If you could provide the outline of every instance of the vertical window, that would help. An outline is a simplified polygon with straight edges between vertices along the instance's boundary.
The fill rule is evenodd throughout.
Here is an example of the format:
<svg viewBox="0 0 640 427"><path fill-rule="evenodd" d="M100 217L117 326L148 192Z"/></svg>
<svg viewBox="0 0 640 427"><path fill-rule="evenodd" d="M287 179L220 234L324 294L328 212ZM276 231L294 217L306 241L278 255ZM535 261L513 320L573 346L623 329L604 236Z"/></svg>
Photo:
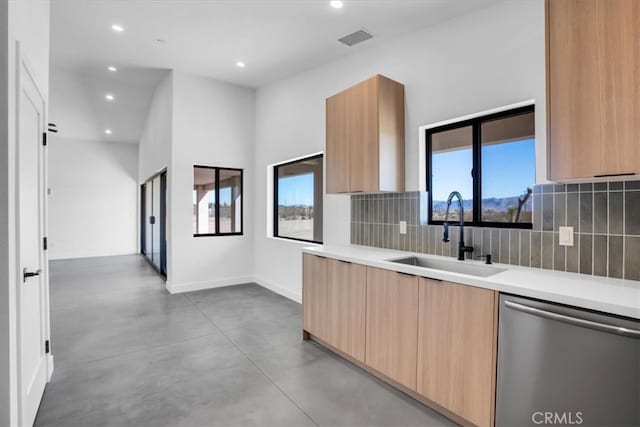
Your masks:
<svg viewBox="0 0 640 427"><path fill-rule="evenodd" d="M432 219L442 221L445 217L447 196L453 191L457 191L466 196L464 201L465 215L465 221L470 223L473 219L473 130L472 126L465 126L432 134L432 188L433 200ZM454 209L450 213L450 220L459 220L458 211Z"/></svg>
<svg viewBox="0 0 640 427"><path fill-rule="evenodd" d="M429 221L436 224L444 222L448 196L455 190L463 195L465 223L483 226L505 226L517 228L532 228L532 209L531 194L535 179L535 114L533 105L426 130L428 172L427 176L430 205ZM453 200L448 219L452 222L458 221L458 202Z"/></svg>
<svg viewBox="0 0 640 427"><path fill-rule="evenodd" d="M530 193L535 182L535 129L534 112L512 116L483 122L481 126L481 202L481 222L520 223L532 223L532 200Z"/></svg>
<svg viewBox="0 0 640 427"><path fill-rule="evenodd" d="M237 235L242 234L243 211L242 196L242 169L236 169L204 166L194 166L193 205L193 237L203 236L226 235Z"/></svg>
<svg viewBox="0 0 640 427"><path fill-rule="evenodd" d="M323 205L323 155L318 155L274 166L274 236L296 240L318 243L322 243Z"/></svg>

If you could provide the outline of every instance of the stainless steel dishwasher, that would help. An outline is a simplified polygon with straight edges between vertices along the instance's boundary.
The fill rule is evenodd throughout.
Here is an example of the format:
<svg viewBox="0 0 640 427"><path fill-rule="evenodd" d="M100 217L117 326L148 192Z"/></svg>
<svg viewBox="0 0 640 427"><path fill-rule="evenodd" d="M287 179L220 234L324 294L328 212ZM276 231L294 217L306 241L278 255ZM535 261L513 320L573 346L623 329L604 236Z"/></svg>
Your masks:
<svg viewBox="0 0 640 427"><path fill-rule="evenodd" d="M624 426L640 426L640 321L502 294L500 298L496 416L496 427L513 427L551 425L572 425L605 427Z"/></svg>

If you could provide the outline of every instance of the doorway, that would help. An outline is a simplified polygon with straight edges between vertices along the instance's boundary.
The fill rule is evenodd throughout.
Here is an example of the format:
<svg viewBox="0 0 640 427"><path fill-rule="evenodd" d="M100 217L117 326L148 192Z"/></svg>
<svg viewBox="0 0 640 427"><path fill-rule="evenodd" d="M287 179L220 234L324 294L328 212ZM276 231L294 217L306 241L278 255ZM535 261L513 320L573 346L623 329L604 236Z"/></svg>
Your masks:
<svg viewBox="0 0 640 427"><path fill-rule="evenodd" d="M151 264L163 277L167 278L166 234L167 180L167 173L164 171L155 175L145 182L141 187L141 221L140 232L141 252Z"/></svg>

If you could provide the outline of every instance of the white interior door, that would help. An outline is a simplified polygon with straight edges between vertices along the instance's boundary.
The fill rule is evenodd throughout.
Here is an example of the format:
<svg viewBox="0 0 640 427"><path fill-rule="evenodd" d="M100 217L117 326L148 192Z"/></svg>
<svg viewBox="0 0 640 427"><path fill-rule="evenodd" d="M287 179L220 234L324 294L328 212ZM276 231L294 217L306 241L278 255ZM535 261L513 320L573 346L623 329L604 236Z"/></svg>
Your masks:
<svg viewBox="0 0 640 427"><path fill-rule="evenodd" d="M17 151L18 163L18 215L19 273L17 286L18 324L18 370L20 426L29 426L33 424L48 377L47 357L45 348L48 332L48 286L45 273L45 261L43 244L44 230L44 168L45 164L43 142L43 134L45 130L45 102L24 63L20 61L19 72L18 107L18 144Z"/></svg>

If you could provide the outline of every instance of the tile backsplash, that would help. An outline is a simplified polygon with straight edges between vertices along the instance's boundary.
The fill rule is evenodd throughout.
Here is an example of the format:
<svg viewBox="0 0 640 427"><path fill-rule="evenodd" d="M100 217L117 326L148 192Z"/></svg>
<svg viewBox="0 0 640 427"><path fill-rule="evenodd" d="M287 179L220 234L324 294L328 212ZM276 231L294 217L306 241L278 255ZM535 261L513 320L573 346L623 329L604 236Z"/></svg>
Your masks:
<svg viewBox="0 0 640 427"><path fill-rule="evenodd" d="M533 194L533 230L500 228L464 227L465 243L475 249L467 258L491 253L494 262L634 280L640 280L640 181L578 184L548 184L535 186ZM450 243L442 242L443 226L427 224L428 208L427 192L364 194L351 196L351 243L361 245L456 257L459 227L450 226ZM559 226L574 226L574 246L559 246ZM407 221L407 234L400 234L399 221Z"/></svg>

